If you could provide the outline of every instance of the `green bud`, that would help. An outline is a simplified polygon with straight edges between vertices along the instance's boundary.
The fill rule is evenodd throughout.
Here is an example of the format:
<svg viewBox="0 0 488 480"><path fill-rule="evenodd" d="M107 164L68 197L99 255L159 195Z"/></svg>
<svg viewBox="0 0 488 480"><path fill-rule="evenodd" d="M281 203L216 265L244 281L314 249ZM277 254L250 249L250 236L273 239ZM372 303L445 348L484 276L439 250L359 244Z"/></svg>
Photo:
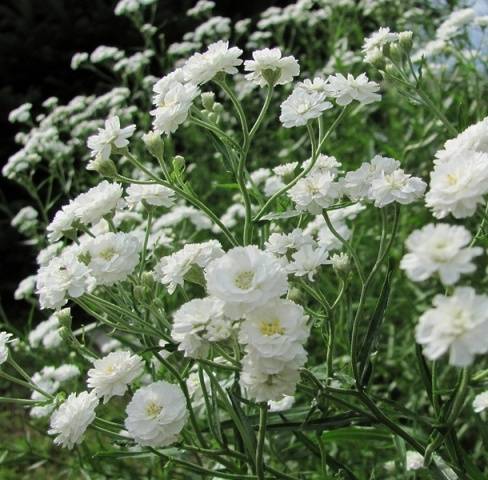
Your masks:
<svg viewBox="0 0 488 480"><path fill-rule="evenodd" d="M185 169L185 160L183 156L178 155L174 157L172 162L173 170L175 173L179 174L179 175L183 173Z"/></svg>
<svg viewBox="0 0 488 480"><path fill-rule="evenodd" d="M101 156L97 155L94 159L89 162L87 166L87 170L90 170L98 172L101 175L105 177L112 178L117 175L117 169L115 163L110 159L103 159Z"/></svg>
<svg viewBox="0 0 488 480"><path fill-rule="evenodd" d="M215 100L215 96L214 92L205 92L201 94L201 98L203 107L208 111L211 112L214 106Z"/></svg>
<svg viewBox="0 0 488 480"><path fill-rule="evenodd" d="M262 71L262 75L263 77L269 85L274 86L280 77L281 75L281 69L277 68L278 69L266 69Z"/></svg>
<svg viewBox="0 0 488 480"><path fill-rule="evenodd" d="M212 112L216 114L218 114L222 113L223 109L223 105L221 103L217 102L215 102L213 106Z"/></svg>
<svg viewBox="0 0 488 480"><path fill-rule="evenodd" d="M403 31L405 32L400 32L398 37L399 39L399 43L404 50L408 53L411 50L413 41L412 40L413 36L413 32L411 31Z"/></svg>
<svg viewBox="0 0 488 480"><path fill-rule="evenodd" d="M60 310L55 314L57 318L60 325L70 330L71 330L72 319L71 312L70 308L65 308Z"/></svg>
<svg viewBox="0 0 488 480"><path fill-rule="evenodd" d="M159 133L152 131L144 134L142 138L148 151L158 160L163 161L164 159L164 142Z"/></svg>
<svg viewBox="0 0 488 480"><path fill-rule="evenodd" d="M151 272L147 271L148 272L143 272L141 276L141 284L149 288L154 288L155 284L155 280L153 275Z"/></svg>

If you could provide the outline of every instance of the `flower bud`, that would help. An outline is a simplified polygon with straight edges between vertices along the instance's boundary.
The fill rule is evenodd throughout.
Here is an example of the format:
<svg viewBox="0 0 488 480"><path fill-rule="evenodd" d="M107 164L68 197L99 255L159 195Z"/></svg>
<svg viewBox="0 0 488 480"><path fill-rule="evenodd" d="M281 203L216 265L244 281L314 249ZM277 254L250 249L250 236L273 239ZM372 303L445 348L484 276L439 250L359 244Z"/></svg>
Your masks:
<svg viewBox="0 0 488 480"><path fill-rule="evenodd" d="M201 96L202 104L205 109L210 112L212 111L215 101L215 96L214 92L205 92L201 94Z"/></svg>
<svg viewBox="0 0 488 480"><path fill-rule="evenodd" d="M110 159L104 159L98 155L87 164L87 170L97 171L102 176L110 178L117 176L117 171L115 163Z"/></svg>
<svg viewBox="0 0 488 480"><path fill-rule="evenodd" d="M182 173L185 169L185 160L183 156L177 155L173 158L172 164L174 172L178 174Z"/></svg>
<svg viewBox="0 0 488 480"><path fill-rule="evenodd" d="M344 253L338 253L340 254L335 254L331 256L330 260L333 268L338 274L343 274L349 272L350 268L350 259L348 255Z"/></svg>
<svg viewBox="0 0 488 480"><path fill-rule="evenodd" d="M403 49L407 52L411 51L412 45L413 31L404 31L404 32L400 32L398 36L399 40L399 43Z"/></svg>
<svg viewBox="0 0 488 480"><path fill-rule="evenodd" d="M148 151L158 160L163 161L164 153L164 142L159 133L152 131L144 134L142 138Z"/></svg>
<svg viewBox="0 0 488 480"><path fill-rule="evenodd" d="M55 314L58 321L60 325L69 329L71 329L72 317L70 308L65 308L60 310Z"/></svg>

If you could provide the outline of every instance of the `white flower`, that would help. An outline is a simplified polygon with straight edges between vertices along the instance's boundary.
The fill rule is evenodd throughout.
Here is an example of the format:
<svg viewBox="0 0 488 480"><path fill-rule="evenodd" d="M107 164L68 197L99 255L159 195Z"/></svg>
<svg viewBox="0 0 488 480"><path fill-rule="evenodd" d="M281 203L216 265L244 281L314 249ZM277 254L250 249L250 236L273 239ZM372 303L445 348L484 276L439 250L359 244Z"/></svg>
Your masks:
<svg viewBox="0 0 488 480"><path fill-rule="evenodd" d="M429 224L419 230L414 231L406 240L407 254L402 258L400 266L412 281L423 281L438 273L443 285L452 285L456 283L462 274L475 272L476 267L473 261L474 257L481 255L483 251L481 247L469 247L471 236L470 232L462 226L456 226L445 224Z"/></svg>
<svg viewBox="0 0 488 480"><path fill-rule="evenodd" d="M328 257L328 253L323 247L315 248L311 245L305 245L296 252L292 254L293 261L289 264L287 268L289 272L297 276L307 276L310 281L314 281L314 276L320 266L331 263Z"/></svg>
<svg viewBox="0 0 488 480"><path fill-rule="evenodd" d="M381 95L376 93L380 88L377 82L369 81L365 73L360 74L358 77L354 78L354 76L350 74L345 77L340 73L334 76L329 76L329 94L336 99L337 104L343 106L350 104L354 99L364 105L372 103L381 100Z"/></svg>
<svg viewBox="0 0 488 480"><path fill-rule="evenodd" d="M288 287L287 275L281 263L270 253L259 250L255 245L245 247L236 247L230 250L224 255L210 262L205 269L205 276L207 284L207 290L210 295L219 298L225 302L225 312L232 318L239 318L245 313L259 306L263 305L272 299L278 298L286 292Z"/></svg>
<svg viewBox="0 0 488 480"><path fill-rule="evenodd" d="M62 339L58 331L60 327L58 313L54 313L49 319L39 323L36 327L29 332L28 340L31 347L35 348L42 344L46 349L58 347L62 343Z"/></svg>
<svg viewBox="0 0 488 480"><path fill-rule="evenodd" d="M100 359L96 359L93 363L94 367L88 371L87 387L94 391L98 398L102 398L105 404L112 396L123 396L127 389L128 385L143 373L144 365L142 358L128 351L117 351L111 353Z"/></svg>
<svg viewBox="0 0 488 480"><path fill-rule="evenodd" d="M215 240L211 240L206 242L194 244L186 244L184 248L168 256L161 258L155 269L155 275L158 280L165 285L167 285L168 291L171 295L175 291L177 286L183 286L186 276L194 265L204 269L209 262L216 258L220 257L224 253L219 242Z"/></svg>
<svg viewBox="0 0 488 480"><path fill-rule="evenodd" d="M263 189L265 197L269 197L271 196L285 186L285 184L280 176L276 175L274 175L266 179L265 184Z"/></svg>
<svg viewBox="0 0 488 480"><path fill-rule="evenodd" d="M24 299L30 296L34 291L36 283L36 275L30 275L22 280L17 287L14 293L14 299L19 300Z"/></svg>
<svg viewBox="0 0 488 480"><path fill-rule="evenodd" d="M95 409L99 402L97 397L92 393L82 392L79 394L71 393L66 400L51 416L49 434L58 436L54 440L55 444L71 449L77 444L81 443L84 434L87 428L95 419Z"/></svg>
<svg viewBox="0 0 488 480"><path fill-rule="evenodd" d="M239 333L239 342L246 345L248 351L263 358L271 358L276 361L289 362L303 355L303 344L308 337L309 331L307 324L308 317L301 306L289 300L277 299L253 310L246 315Z"/></svg>
<svg viewBox="0 0 488 480"><path fill-rule="evenodd" d="M195 53L188 59L183 68L185 80L190 82L196 85L205 83L209 81L221 72L229 74L233 74L237 73L237 66L242 65L242 59L238 58L242 55L242 50L236 46L229 49L229 42L221 40L211 44L204 53Z"/></svg>
<svg viewBox="0 0 488 480"><path fill-rule="evenodd" d="M87 141L87 144L91 151L92 157L99 156L104 160L108 160L114 148L120 149L126 147L129 143L128 139L132 136L137 126L132 125L122 128L120 126L120 120L118 116L109 117L105 122L105 128L99 128L98 133L89 137Z"/></svg>
<svg viewBox="0 0 488 480"><path fill-rule="evenodd" d="M80 370L76 365L68 364L64 364L57 368L56 368L52 375L55 380L59 382L64 382L76 377L80 375Z"/></svg>
<svg viewBox="0 0 488 480"><path fill-rule="evenodd" d="M108 60L115 61L120 60L124 56L124 52L115 47L103 45L99 45L90 55L90 61L93 63L102 63Z"/></svg>
<svg viewBox="0 0 488 480"><path fill-rule="evenodd" d="M174 206L174 194L173 190L158 184L151 185L149 184L131 184L126 190L127 195L125 199L128 205L131 206L137 205L143 201L150 205L157 206L163 206L167 208Z"/></svg>
<svg viewBox="0 0 488 480"><path fill-rule="evenodd" d="M435 163L439 163L455 159L459 162L464 161L464 152L471 151L486 153L488 154L488 117L486 117L477 123L470 126L454 138L446 141L442 150L437 151L435 155L436 158Z"/></svg>
<svg viewBox="0 0 488 480"><path fill-rule="evenodd" d="M125 425L129 435L141 446L161 447L166 446L176 441L185 424L187 416L187 411L185 398L180 388L165 381L158 381L137 390L132 399L127 406Z"/></svg>
<svg viewBox="0 0 488 480"><path fill-rule="evenodd" d="M99 222L104 216L112 213L118 205L122 195L122 189L120 185L104 180L97 185L86 192L79 195L64 208L69 207L72 215L84 225L95 224ZM57 240L58 238L53 239Z"/></svg>
<svg viewBox="0 0 488 480"><path fill-rule="evenodd" d="M198 96L200 92L197 86L192 83L185 83L184 78L184 74L181 69L177 69L157 82L153 89L155 93L153 100L156 108L149 113L154 116L153 125L154 130L158 133L174 133L181 124L186 120L189 111L194 99Z"/></svg>
<svg viewBox="0 0 488 480"><path fill-rule="evenodd" d="M308 174L313 175L317 174L321 175L329 173L333 175L337 175L339 171L339 168L341 165L334 156L330 156L323 154L319 154L315 161L315 162ZM307 170L310 166L312 162L312 158L310 158L303 162L302 166L303 170Z"/></svg>
<svg viewBox="0 0 488 480"><path fill-rule="evenodd" d="M320 214L324 208L331 206L339 197L341 193L341 188L339 184L331 173L327 173L322 175L316 174L307 176L299 180L293 187L289 189L287 193L290 198L296 205L297 210L302 211L307 211L313 214Z"/></svg>
<svg viewBox="0 0 488 480"><path fill-rule="evenodd" d="M261 368L259 357L248 355L242 360L243 368L240 375L240 385L244 390L247 397L257 402L277 401L282 400L283 396L293 396L300 376L297 366L292 362L289 364L281 364L282 369L275 373L268 373Z"/></svg>
<svg viewBox="0 0 488 480"><path fill-rule="evenodd" d="M374 202L375 206L381 208L391 203L396 202L405 205L413 202L421 198L425 191L427 184L417 177L406 174L402 169L398 169L388 174L382 172L379 177L373 180L371 185L370 196Z"/></svg>
<svg viewBox="0 0 488 480"><path fill-rule="evenodd" d="M230 336L232 332L232 324L224 315L224 303L220 300L210 297L200 299L194 299L182 305L175 313L173 317L173 327L171 333L172 338L179 344L178 350L184 351L185 356L193 358L201 358L206 356L208 350L209 342L214 342L224 340Z"/></svg>
<svg viewBox="0 0 488 480"><path fill-rule="evenodd" d="M389 175L399 168L400 164L397 160L387 157L377 155L369 162L365 162L356 170L348 172L342 180L342 184L345 194L354 201L370 198L371 185L374 180L380 177L382 173Z"/></svg>
<svg viewBox="0 0 488 480"><path fill-rule="evenodd" d="M390 43L397 41L398 37L398 34L390 31L389 27L381 27L380 29L372 34L365 40L363 45L362 50L365 55L365 61L371 63L373 59L377 57L382 55L381 51L384 46Z"/></svg>
<svg viewBox="0 0 488 480"><path fill-rule="evenodd" d="M87 267L76 259L74 255L68 252L58 257L54 257L47 265L39 267L36 280L36 292L39 296L39 300L41 308L60 309L67 301L66 295L76 298L93 289L95 285L95 281Z"/></svg>
<svg viewBox="0 0 488 480"><path fill-rule="evenodd" d="M65 234L73 229L73 224L76 220L75 213L76 207L71 203L64 206L59 210L56 213L53 219L46 229L47 231L47 237L50 242L55 242L59 240Z"/></svg>
<svg viewBox="0 0 488 480"><path fill-rule="evenodd" d="M477 295L474 289L470 287L457 287L451 296L436 295L433 301L434 307L426 311L420 318L416 330L416 341L423 345L424 356L432 360L437 359L449 350L449 363L454 366L463 367L471 364L475 354L482 354L488 352L488 295Z"/></svg>
<svg viewBox="0 0 488 480"><path fill-rule="evenodd" d="M14 217L11 221L11 226L17 229L21 233L27 233L31 230L36 227L37 223L38 213L33 207L28 206L21 209Z"/></svg>
<svg viewBox="0 0 488 480"><path fill-rule="evenodd" d="M8 349L7 344L13 340L10 340L12 336L13 335L4 331L0 331L0 365L2 365L7 360L8 356Z"/></svg>
<svg viewBox="0 0 488 480"><path fill-rule="evenodd" d="M466 9L457 10L453 11L445 21L441 24L437 30L436 34L437 38L445 40L451 38L459 33L460 29L465 26L473 22L476 17L476 13L474 9L470 8L464 8Z"/></svg>
<svg viewBox="0 0 488 480"><path fill-rule="evenodd" d="M298 162L290 162L273 168L273 173L281 177L286 177L292 175L298 165Z"/></svg>
<svg viewBox="0 0 488 480"><path fill-rule="evenodd" d="M294 89L292 93L281 105L281 111L280 120L285 128L289 128L306 125L308 121L320 117L325 110L332 108L332 104L326 100L326 94L323 92L309 90L298 87Z"/></svg>
<svg viewBox="0 0 488 480"><path fill-rule="evenodd" d="M280 412L288 410L292 407L295 401L295 397L293 396L284 395L282 399L277 401L273 401L273 400L268 401L268 408L269 412Z"/></svg>
<svg viewBox="0 0 488 480"><path fill-rule="evenodd" d="M25 123L29 121L31 117L31 113L32 105L31 103L25 103L10 112L8 116L8 121L11 123Z"/></svg>
<svg viewBox="0 0 488 480"><path fill-rule="evenodd" d="M210 12L215 6L215 2L210 0L198 0L196 4L185 13L189 16L196 17L204 13Z"/></svg>
<svg viewBox="0 0 488 480"><path fill-rule="evenodd" d="M407 451L406 454L406 470L409 471L413 471L418 470L424 467L424 458L419 452L415 451Z"/></svg>
<svg viewBox="0 0 488 480"><path fill-rule="evenodd" d="M246 79L262 87L266 86L268 82L264 75L270 73L276 77L274 85L282 85L291 82L293 78L299 74L300 70L297 60L292 56L282 57L282 51L278 48L271 49L266 48L261 50L257 50L252 53L253 60L246 60L244 64L245 70L252 73L246 74Z"/></svg>
<svg viewBox="0 0 488 480"><path fill-rule="evenodd" d="M436 164L430 176L430 189L426 195L426 205L431 208L436 218L444 218L450 213L456 218L465 218L473 215L476 211L477 205L484 201L483 197L488 191L488 154L468 150L462 153L462 159L455 158Z"/></svg>
<svg viewBox="0 0 488 480"><path fill-rule="evenodd" d="M95 278L98 285L112 285L117 282L123 280L132 272L139 262L139 257L140 243L138 238L132 234L110 232L98 236L94 238L89 238L81 244L81 254L80 258L85 259L90 272Z"/></svg>
<svg viewBox="0 0 488 480"><path fill-rule="evenodd" d="M333 254L330 259L330 262L332 266L335 270L339 272L348 270L350 262L350 259L348 255L342 252L338 254Z"/></svg>
<svg viewBox="0 0 488 480"><path fill-rule="evenodd" d="M298 250L307 245L315 246L315 242L311 235L307 234L301 229L297 228L288 234L272 233L265 244L265 250L276 255L287 255L290 250Z"/></svg>
<svg viewBox="0 0 488 480"><path fill-rule="evenodd" d="M487 409L488 409L488 391L485 391L485 392L478 394L475 398L473 402L473 408L476 413L480 413Z"/></svg>

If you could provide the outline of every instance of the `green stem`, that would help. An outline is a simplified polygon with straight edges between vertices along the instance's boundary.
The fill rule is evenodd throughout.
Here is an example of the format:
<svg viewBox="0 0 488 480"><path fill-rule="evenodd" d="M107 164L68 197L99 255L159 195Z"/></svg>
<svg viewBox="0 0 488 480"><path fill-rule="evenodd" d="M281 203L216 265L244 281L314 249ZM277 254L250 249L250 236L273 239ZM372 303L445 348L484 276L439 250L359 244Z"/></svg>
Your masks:
<svg viewBox="0 0 488 480"><path fill-rule="evenodd" d="M266 402L259 405L260 410L259 419L259 426L257 442L256 455L256 476L258 480L264 480L264 463L263 459L265 442L266 428L267 417L268 407Z"/></svg>

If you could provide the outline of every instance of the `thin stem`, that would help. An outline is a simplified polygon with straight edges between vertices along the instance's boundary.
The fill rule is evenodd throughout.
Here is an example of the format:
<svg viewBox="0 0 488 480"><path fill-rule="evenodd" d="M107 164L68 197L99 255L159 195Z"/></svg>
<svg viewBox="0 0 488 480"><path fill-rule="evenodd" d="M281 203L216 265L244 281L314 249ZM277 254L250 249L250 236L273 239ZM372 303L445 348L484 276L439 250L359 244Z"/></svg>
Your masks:
<svg viewBox="0 0 488 480"><path fill-rule="evenodd" d="M267 418L268 407L266 402L259 405L260 410L259 419L259 426L257 443L256 454L256 476L258 480L264 480L264 462L263 460Z"/></svg>

